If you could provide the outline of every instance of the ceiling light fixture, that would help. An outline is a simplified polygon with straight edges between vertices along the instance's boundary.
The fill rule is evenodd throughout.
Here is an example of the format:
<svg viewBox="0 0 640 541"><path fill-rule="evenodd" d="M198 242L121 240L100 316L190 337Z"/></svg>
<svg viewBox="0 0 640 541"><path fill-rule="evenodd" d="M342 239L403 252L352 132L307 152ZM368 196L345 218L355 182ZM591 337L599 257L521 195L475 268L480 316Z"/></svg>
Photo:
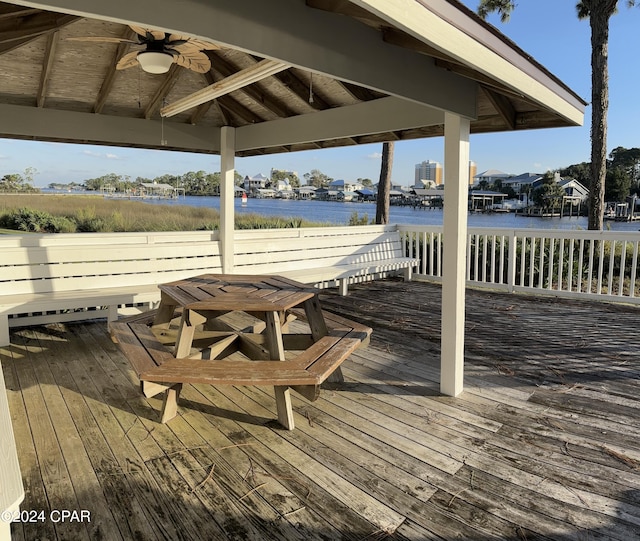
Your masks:
<svg viewBox="0 0 640 541"><path fill-rule="evenodd" d="M184 98L178 100L170 105L163 107L160 111L161 117L169 117L180 113L186 110L254 83L267 77L288 69L290 65L273 60L265 59L248 68L246 68Z"/></svg>
<svg viewBox="0 0 640 541"><path fill-rule="evenodd" d="M137 60L144 71L151 74L163 74L169 71L170 68L173 63L173 57L170 53L151 51L142 51L137 56Z"/></svg>

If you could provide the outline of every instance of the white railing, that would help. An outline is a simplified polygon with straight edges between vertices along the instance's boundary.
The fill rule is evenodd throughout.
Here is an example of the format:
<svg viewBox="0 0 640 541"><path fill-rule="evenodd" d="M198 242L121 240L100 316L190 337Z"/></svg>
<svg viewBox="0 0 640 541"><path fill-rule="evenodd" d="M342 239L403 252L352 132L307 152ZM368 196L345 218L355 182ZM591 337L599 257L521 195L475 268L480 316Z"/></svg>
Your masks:
<svg viewBox="0 0 640 541"><path fill-rule="evenodd" d="M638 276L638 259L640 247L640 233L600 231L468 228L466 284L472 286L548 295L640 303L640 280ZM404 241L407 255L419 258L421 262L414 275L417 279L442 280L443 226L398 226Z"/></svg>

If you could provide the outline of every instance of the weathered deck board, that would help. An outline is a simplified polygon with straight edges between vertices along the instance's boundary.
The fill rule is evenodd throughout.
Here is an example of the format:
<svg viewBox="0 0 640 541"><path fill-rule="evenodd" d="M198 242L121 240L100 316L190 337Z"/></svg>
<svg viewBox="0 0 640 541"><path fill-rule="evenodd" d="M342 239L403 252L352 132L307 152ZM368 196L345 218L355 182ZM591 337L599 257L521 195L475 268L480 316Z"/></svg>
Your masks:
<svg viewBox="0 0 640 541"><path fill-rule="evenodd" d="M15 539L121 539L346 540L551 539L627 540L640 537L640 361L632 344L639 310L632 307L534 298L484 292L467 292L466 391L458 398L439 396L439 286L386 280L353 286L347 298L323 292L322 306L375 328L369 348L355 352L343 366L346 383L326 385L316 403L294 396L295 432L281 431L273 421L275 406L272 388L185 385L180 415L165 426L158 423L159 398L144 399L133 369L108 336L103 322L25 328L12 332L12 345L0 350L26 494L22 509L90 509L92 523L54 523L50 521L12 525Z"/></svg>

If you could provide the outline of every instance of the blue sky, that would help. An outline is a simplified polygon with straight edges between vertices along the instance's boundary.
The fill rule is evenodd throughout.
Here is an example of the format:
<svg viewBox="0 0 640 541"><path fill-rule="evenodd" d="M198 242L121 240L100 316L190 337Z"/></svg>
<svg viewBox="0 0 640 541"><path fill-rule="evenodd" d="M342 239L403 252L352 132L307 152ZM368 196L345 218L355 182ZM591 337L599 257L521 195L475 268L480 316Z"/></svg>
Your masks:
<svg viewBox="0 0 640 541"><path fill-rule="evenodd" d="M204 170L210 172L219 171L219 157L195 154L54 143L45 143L0 139L0 176L9 173L23 173L28 166L36 168L35 184L42 187L52 182L77 182L111 173L152 178L166 174L180 174L190 171ZM590 100L590 33L588 21L579 21L576 16L574 0L520 0L509 22L503 25L495 16L489 21L586 100ZM471 137L471 159L475 161L479 172L488 169L498 169L508 173L542 172L589 160L590 107L586 108L584 126L580 127L498 134L480 134ZM637 98L640 80L637 57L640 51L640 8L626 8L626 2L621 0L619 13L611 18L609 51L610 61L610 103L608 133L608 150L620 146L628 148L640 147L640 102ZM242 175L269 174L271 167L297 171L300 176L317 168L331 177L352 180L362 177L377 180L379 176L381 143L345 148L236 159L236 168ZM393 170L393 182L405 185L413 184L415 164L425 160L443 161L443 140L438 138L396 143ZM464 0L467 6L475 10L478 0Z"/></svg>

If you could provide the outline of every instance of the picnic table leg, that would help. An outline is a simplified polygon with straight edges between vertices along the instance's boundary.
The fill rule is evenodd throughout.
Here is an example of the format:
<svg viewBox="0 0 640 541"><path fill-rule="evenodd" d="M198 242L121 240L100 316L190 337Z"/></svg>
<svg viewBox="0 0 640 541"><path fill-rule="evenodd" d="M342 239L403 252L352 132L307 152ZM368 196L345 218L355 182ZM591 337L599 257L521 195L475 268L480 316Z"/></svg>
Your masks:
<svg viewBox="0 0 640 541"><path fill-rule="evenodd" d="M317 341L328 334L328 330L321 308L318 295L316 295L304 302L305 315L306 315L314 341ZM344 383L344 377L339 366L337 367L332 374L330 374L326 381L332 383Z"/></svg>
<svg viewBox="0 0 640 541"><path fill-rule="evenodd" d="M167 389L164 397L162 409L161 423L165 423L174 418L177 414L177 403L182 387L182 383L178 383Z"/></svg>
<svg viewBox="0 0 640 541"><path fill-rule="evenodd" d="M272 359L285 360L284 346L282 336L280 317L277 311L275 312L265 312L265 319L266 326L265 330L266 344ZM274 389L278 420L287 430L294 430L294 421L291 401L290 390L288 386L275 386Z"/></svg>
<svg viewBox="0 0 640 541"><path fill-rule="evenodd" d="M163 292L161 294L161 300L153 323L153 327L168 328L171 320L175 311L177 305Z"/></svg>
<svg viewBox="0 0 640 541"><path fill-rule="evenodd" d="M193 310L185 308L183 311L180 326L176 340L174 355L177 358L189 357L195 332L195 327L206 322L207 318Z"/></svg>

